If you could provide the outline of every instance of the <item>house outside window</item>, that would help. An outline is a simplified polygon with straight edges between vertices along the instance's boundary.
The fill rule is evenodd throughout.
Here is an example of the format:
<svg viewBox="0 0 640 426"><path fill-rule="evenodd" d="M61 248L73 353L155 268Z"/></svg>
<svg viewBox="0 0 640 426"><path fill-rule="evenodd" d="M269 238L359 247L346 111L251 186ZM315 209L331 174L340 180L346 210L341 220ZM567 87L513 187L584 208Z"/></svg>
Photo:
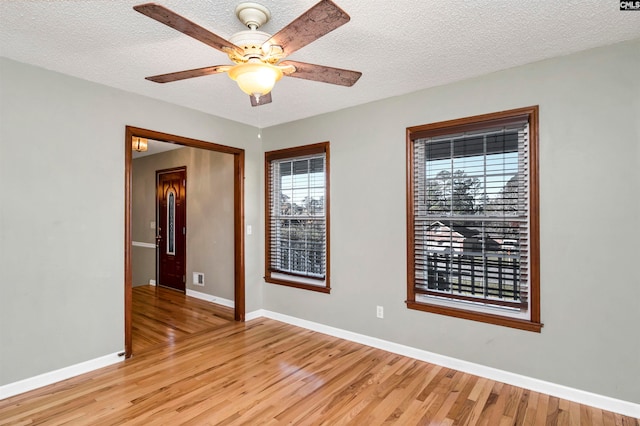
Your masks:
<svg viewBox="0 0 640 426"><path fill-rule="evenodd" d="M329 142L267 152L265 154L266 210L266 231L265 282L330 293L328 246L329 242Z"/></svg>
<svg viewBox="0 0 640 426"><path fill-rule="evenodd" d="M538 106L407 128L407 207L408 263L407 308L539 332L542 326L540 321L539 276L538 137Z"/></svg>

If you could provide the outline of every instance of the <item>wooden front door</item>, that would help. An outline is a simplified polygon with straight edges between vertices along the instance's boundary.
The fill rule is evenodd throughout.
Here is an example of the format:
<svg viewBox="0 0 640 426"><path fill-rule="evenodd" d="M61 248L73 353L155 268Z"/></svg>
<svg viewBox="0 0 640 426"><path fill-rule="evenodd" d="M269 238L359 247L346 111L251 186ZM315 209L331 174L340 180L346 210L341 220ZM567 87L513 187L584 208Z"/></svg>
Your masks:
<svg viewBox="0 0 640 426"><path fill-rule="evenodd" d="M158 285L185 292L186 254L186 168L173 169L156 171L157 224L156 229L156 234L158 257Z"/></svg>

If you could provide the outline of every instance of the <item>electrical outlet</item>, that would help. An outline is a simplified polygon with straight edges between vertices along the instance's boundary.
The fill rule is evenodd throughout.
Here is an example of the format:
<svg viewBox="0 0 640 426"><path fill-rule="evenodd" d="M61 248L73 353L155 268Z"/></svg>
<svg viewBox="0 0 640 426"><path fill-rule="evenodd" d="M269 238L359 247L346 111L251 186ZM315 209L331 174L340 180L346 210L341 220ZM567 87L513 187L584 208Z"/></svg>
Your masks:
<svg viewBox="0 0 640 426"><path fill-rule="evenodd" d="M377 306L376 314L377 318L384 318L384 311L383 306Z"/></svg>

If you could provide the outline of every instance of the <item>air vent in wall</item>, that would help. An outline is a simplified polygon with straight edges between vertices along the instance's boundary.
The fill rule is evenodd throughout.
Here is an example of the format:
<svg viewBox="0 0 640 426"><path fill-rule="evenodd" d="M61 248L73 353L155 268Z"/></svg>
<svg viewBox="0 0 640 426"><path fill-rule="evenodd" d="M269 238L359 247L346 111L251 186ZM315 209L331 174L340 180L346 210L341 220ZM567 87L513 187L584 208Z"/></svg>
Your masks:
<svg viewBox="0 0 640 426"><path fill-rule="evenodd" d="M195 272L193 274L193 284L196 285L200 286L204 286L204 275L203 273Z"/></svg>

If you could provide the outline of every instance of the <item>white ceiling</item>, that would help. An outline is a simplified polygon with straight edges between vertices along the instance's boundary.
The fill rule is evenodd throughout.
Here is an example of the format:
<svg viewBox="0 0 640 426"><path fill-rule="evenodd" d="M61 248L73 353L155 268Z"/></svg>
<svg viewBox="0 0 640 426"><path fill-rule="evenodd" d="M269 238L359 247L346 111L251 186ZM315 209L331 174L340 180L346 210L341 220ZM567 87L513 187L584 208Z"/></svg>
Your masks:
<svg viewBox="0 0 640 426"><path fill-rule="evenodd" d="M164 84L148 82L143 77L195 68L231 63L225 54L134 11L131 7L145 0L0 0L0 55L16 60L259 127L266 127L484 74L548 58L640 37L640 12L619 11L619 0L386 0L334 0L352 17L350 22L291 55L289 59L361 71L364 76L351 88L286 77L273 88L273 103L252 109L248 97L225 75L214 75ZM225 38L244 28L234 15L235 6L242 0L158 0L161 4ZM260 29L273 34L315 4L316 0L260 0L272 12L272 19Z"/></svg>

